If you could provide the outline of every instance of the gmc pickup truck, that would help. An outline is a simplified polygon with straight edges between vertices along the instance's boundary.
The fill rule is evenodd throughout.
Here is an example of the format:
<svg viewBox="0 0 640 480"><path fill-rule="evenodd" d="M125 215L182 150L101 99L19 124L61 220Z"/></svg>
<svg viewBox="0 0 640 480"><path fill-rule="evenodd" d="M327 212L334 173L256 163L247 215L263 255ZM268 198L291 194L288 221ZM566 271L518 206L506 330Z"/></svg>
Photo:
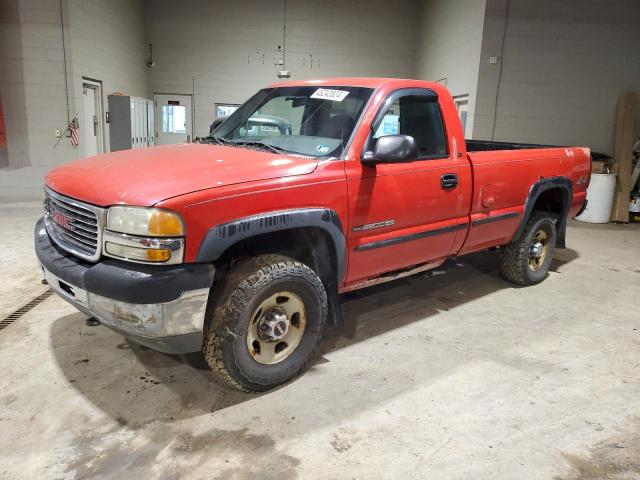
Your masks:
<svg viewBox="0 0 640 480"><path fill-rule="evenodd" d="M46 175L44 214L35 227L35 248L47 283L80 311L138 343L171 354L201 351L218 378L244 391L264 391L292 379L308 366L324 329L341 325L340 294L440 266L446 259L496 247L501 250L500 271L504 278L521 286L543 281L556 248L564 248L567 219L575 216L584 205L591 167L588 147L551 147L465 140L454 102L444 86L426 81L372 78L336 78L320 80L276 83L254 95L206 137L195 143L110 153L63 165Z"/></svg>

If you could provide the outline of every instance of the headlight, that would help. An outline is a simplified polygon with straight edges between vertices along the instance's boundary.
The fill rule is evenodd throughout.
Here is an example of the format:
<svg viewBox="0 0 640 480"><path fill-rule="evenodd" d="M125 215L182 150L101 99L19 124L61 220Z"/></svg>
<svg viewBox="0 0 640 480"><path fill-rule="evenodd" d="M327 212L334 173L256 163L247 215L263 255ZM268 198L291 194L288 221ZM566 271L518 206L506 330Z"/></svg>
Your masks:
<svg viewBox="0 0 640 480"><path fill-rule="evenodd" d="M107 219L107 229L116 232L142 236L181 236L185 233L181 218L176 214L168 211L155 208L132 207L126 206L116 206L108 208Z"/></svg>
<svg viewBox="0 0 640 480"><path fill-rule="evenodd" d="M172 212L155 208L132 207L126 206L115 206L110 208L107 213L107 227L103 234L103 251L105 255L129 261L140 263L152 263L175 264L183 262L184 252L184 227L181 218L176 214Z"/></svg>

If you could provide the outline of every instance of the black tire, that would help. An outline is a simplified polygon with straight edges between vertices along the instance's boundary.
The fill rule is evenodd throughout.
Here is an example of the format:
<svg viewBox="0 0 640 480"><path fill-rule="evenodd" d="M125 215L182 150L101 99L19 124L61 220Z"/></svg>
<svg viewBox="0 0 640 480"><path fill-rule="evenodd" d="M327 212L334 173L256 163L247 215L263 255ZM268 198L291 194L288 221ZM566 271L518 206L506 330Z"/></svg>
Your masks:
<svg viewBox="0 0 640 480"><path fill-rule="evenodd" d="M327 296L323 284L314 271L302 263L281 255L263 255L237 263L225 280L226 284L210 308L210 317L205 324L203 351L208 364L220 380L240 390L251 392L265 391L287 382L307 369L320 341L322 328L327 316ZM297 346L288 357L278 363L267 365L259 363L254 359L247 346L247 333L255 310L265 299L282 290L293 292L303 302L306 313L306 326Z"/></svg>
<svg viewBox="0 0 640 480"><path fill-rule="evenodd" d="M533 214L522 234L510 244L503 248L500 265L500 273L504 279L519 285L530 285L542 281L547 275L555 251L556 233L554 220L548 213L538 212ZM535 269L530 265L532 246L536 241L535 237L541 230L546 236L546 252L543 261Z"/></svg>

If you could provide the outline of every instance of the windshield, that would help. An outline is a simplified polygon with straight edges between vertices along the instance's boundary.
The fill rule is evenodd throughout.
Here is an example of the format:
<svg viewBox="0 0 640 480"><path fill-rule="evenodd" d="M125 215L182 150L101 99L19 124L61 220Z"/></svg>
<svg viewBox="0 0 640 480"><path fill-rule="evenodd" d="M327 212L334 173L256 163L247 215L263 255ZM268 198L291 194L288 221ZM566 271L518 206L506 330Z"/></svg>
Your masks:
<svg viewBox="0 0 640 480"><path fill-rule="evenodd" d="M316 157L341 155L372 92L369 88L334 86L295 86L264 89L260 91L240 107L209 136L219 142L258 147L262 146L271 150Z"/></svg>

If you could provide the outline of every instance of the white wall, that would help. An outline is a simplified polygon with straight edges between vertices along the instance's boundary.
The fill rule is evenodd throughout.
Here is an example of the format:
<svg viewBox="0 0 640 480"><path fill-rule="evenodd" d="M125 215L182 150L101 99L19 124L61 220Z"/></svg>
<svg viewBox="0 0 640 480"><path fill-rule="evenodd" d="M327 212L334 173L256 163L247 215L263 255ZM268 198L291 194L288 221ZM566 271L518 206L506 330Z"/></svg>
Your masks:
<svg viewBox="0 0 640 480"><path fill-rule="evenodd" d="M13 169L35 165L52 165L69 159L73 154L73 149L67 142L54 148L55 140L53 133L56 128L64 128L66 117L66 109L61 40L59 0L26 1L18 0L7 0L0 3L0 19L2 23L0 42L0 93L2 97L7 135L9 167ZM6 187L15 183L16 179L0 183L2 190L6 193ZM0 181L5 176L0 173Z"/></svg>
<svg viewBox="0 0 640 480"><path fill-rule="evenodd" d="M510 0L504 45L504 53L495 124L495 140L591 146L596 151L613 154L616 100L619 93L626 90L640 90L640 3L636 0L562 0L544 0L533 2L526 0ZM489 56L499 56L504 31L507 0L487 0L487 5L480 66L474 133L475 138L491 139L500 64L489 64Z"/></svg>
<svg viewBox="0 0 640 480"><path fill-rule="evenodd" d="M44 174L55 166L84 156L85 145L71 146L69 138L55 139L54 129L65 130L67 123L60 7L60 0L3 0L0 4L0 16L2 23L0 53L0 93L2 97L7 135L8 165L0 165L0 197L40 197ZM148 95L148 84L144 38L142 1L114 0L104 2L97 0L62 0L63 9L71 117L78 113L82 119L82 76L103 80L105 108L107 94L116 90L135 95Z"/></svg>
<svg viewBox="0 0 640 480"><path fill-rule="evenodd" d="M214 118L214 103L241 103L257 90L277 80L277 71L283 68L273 64L283 56L276 46L283 45L284 0L222 0L207 2L196 0L177 2L169 0L146 0L145 4L148 38L152 42L156 65L151 70L151 91L158 93L191 94L195 76L195 135L206 135ZM415 43L422 4L419 0L402 0L391 2L384 0L325 1L307 0L288 0L286 18L286 69L291 71L292 79L334 76L372 76L411 77L414 71Z"/></svg>
<svg viewBox="0 0 640 480"><path fill-rule="evenodd" d="M104 109L107 112L107 95L116 92L121 92L127 95L150 98L149 84L149 70L146 65L148 56L144 31L143 5L141 0L66 0L65 16L68 20L70 26L67 38L67 49L71 56L69 75L74 87L72 93L75 106L72 116L79 112L82 120L82 77L102 81ZM107 125L105 143L105 151L109 151L109 130ZM84 156L84 149L80 148L80 157Z"/></svg>
<svg viewBox="0 0 640 480"><path fill-rule="evenodd" d="M485 6L486 0L426 0L422 14L415 72L416 78L433 81L439 81L447 86L453 96L469 94L467 132L472 132L481 48Z"/></svg>

